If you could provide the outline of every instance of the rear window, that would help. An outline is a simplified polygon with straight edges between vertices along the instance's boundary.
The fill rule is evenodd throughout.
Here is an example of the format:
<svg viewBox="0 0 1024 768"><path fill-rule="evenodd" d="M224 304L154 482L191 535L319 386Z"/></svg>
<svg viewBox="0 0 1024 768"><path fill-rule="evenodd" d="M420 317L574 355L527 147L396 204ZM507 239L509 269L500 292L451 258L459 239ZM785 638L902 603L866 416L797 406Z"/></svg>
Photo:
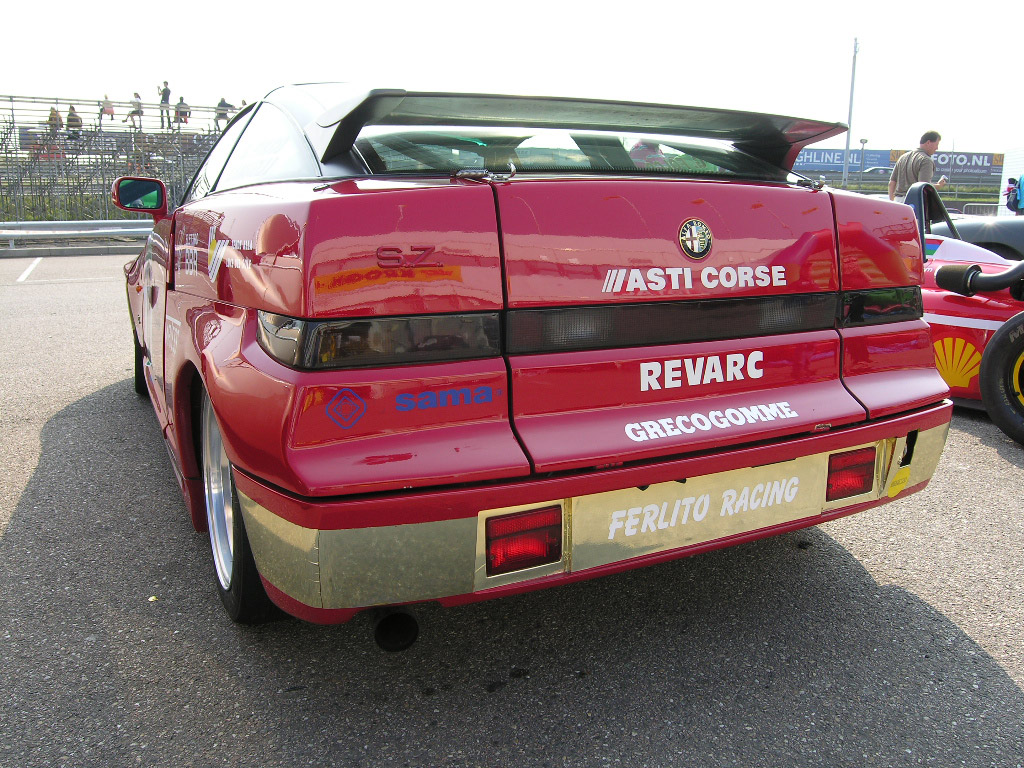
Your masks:
<svg viewBox="0 0 1024 768"><path fill-rule="evenodd" d="M794 181L799 177L745 153L728 142L684 137L565 130L432 128L428 129L376 127L364 129L355 145L373 174L407 174L454 173L461 170L483 170L507 174L513 165L517 172L588 173L730 177L774 181Z"/></svg>

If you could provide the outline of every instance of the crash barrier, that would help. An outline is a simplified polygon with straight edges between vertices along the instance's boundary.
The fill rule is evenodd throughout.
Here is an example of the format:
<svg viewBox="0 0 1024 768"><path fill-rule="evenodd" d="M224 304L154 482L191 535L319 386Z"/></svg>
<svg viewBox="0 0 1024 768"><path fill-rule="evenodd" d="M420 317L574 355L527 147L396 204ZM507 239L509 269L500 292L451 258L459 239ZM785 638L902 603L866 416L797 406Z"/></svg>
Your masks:
<svg viewBox="0 0 1024 768"><path fill-rule="evenodd" d="M963 213L966 215L993 216L998 215L999 203L965 203L963 206Z"/></svg>
<svg viewBox="0 0 1024 768"><path fill-rule="evenodd" d="M0 257L67 256L71 255L134 254L139 252L144 241L152 230L152 222L143 220L99 220L93 221L28 222L0 222Z"/></svg>

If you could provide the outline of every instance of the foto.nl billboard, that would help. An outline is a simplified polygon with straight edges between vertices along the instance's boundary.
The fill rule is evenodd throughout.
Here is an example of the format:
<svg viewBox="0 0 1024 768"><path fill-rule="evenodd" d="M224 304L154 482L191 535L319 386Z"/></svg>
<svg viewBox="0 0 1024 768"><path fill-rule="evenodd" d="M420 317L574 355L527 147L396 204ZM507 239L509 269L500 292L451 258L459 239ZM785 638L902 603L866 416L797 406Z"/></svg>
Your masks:
<svg viewBox="0 0 1024 768"><path fill-rule="evenodd" d="M998 181L1002 175L1004 157L1002 153L983 153L949 152L938 151L931 157L935 163L937 172L946 174L953 181L959 176L986 177L993 177Z"/></svg>

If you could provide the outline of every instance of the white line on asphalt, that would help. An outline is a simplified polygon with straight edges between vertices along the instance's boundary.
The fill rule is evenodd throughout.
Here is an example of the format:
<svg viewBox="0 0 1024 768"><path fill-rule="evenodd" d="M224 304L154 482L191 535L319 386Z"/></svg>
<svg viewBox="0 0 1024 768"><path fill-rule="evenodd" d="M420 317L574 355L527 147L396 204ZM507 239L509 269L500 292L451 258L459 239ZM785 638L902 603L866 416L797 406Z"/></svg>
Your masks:
<svg viewBox="0 0 1024 768"><path fill-rule="evenodd" d="M90 278L73 278L27 281L34 285L38 285L64 283L95 282L119 282L121 278L107 277L94 277Z"/></svg>
<svg viewBox="0 0 1024 768"><path fill-rule="evenodd" d="M35 259L16 281L17 283L24 282L29 275L41 261L42 257L40 256Z"/></svg>

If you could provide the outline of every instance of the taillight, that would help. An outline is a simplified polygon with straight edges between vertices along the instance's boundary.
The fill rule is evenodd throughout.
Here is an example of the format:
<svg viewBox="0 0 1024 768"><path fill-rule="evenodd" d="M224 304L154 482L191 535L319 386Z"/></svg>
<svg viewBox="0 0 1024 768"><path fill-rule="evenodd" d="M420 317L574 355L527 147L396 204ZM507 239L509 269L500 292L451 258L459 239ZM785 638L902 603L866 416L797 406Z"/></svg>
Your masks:
<svg viewBox="0 0 1024 768"><path fill-rule="evenodd" d="M907 287L874 289L842 292L842 327L857 327L919 319L923 316L923 303L921 291L917 285Z"/></svg>
<svg viewBox="0 0 1024 768"><path fill-rule="evenodd" d="M847 452L834 454L829 457L826 500L831 501L854 496L869 492L873 489L876 451L874 447L870 447Z"/></svg>
<svg viewBox="0 0 1024 768"><path fill-rule="evenodd" d="M308 369L334 369L412 364L493 357L500 354L500 334L498 312L450 315L432 315L323 321L303 320L260 310L258 314L258 339L264 350L284 365Z"/></svg>
<svg viewBox="0 0 1024 768"><path fill-rule="evenodd" d="M486 522L487 575L492 576L559 561L562 555L562 515L559 505L489 518Z"/></svg>

